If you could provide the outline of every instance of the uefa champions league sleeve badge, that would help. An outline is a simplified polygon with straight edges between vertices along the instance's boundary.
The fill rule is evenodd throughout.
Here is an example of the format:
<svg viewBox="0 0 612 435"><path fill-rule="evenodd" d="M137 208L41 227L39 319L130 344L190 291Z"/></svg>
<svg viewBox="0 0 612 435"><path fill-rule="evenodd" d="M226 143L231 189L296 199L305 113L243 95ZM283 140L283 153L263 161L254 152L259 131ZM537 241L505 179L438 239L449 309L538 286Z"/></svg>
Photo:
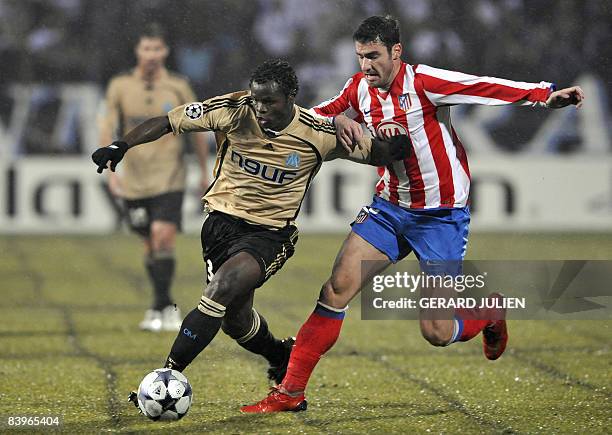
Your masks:
<svg viewBox="0 0 612 435"><path fill-rule="evenodd" d="M201 118L203 114L203 104L198 102L194 102L189 104L185 106L184 111L185 114L189 119L194 120Z"/></svg>

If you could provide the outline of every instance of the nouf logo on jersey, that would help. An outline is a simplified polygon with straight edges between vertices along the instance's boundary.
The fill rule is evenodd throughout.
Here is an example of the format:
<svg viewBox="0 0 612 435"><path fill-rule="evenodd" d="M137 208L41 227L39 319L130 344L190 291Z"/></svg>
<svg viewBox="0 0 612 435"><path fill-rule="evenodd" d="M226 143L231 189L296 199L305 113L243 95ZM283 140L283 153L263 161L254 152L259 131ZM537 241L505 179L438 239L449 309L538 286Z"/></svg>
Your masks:
<svg viewBox="0 0 612 435"><path fill-rule="evenodd" d="M376 128L376 136L380 139L384 140L394 136L400 135L402 134L407 135L408 133L405 127L397 122L391 121L384 121L379 124Z"/></svg>
<svg viewBox="0 0 612 435"><path fill-rule="evenodd" d="M299 167L300 159L300 158L297 152L293 152L286 158L286 163L288 167L297 168Z"/></svg>
<svg viewBox="0 0 612 435"><path fill-rule="evenodd" d="M278 184L283 184L291 181L297 176L298 172L296 171L290 171L268 165L251 158L242 155L232 149L231 156L231 161L237 163L240 168L247 173ZM299 163L299 156L298 158L298 165Z"/></svg>

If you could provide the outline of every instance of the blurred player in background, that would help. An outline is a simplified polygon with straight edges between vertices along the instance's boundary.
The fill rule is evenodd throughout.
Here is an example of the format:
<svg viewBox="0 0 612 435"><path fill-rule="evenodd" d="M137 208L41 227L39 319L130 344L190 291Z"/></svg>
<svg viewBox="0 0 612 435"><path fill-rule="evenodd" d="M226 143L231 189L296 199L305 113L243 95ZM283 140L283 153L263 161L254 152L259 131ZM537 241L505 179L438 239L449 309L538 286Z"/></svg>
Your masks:
<svg viewBox="0 0 612 435"><path fill-rule="evenodd" d="M403 159L410 149L405 135L383 140L361 137L359 148L349 153L337 140L335 127L294 104L299 82L288 62L273 60L265 62L256 69L250 79L250 91L242 91L180 106L161 116L146 121L132 130L119 141L96 151L92 157L101 173L110 161L112 171L128 150L127 157L141 149L155 148L155 143L132 150L136 145L153 141L169 133L179 134L194 131L215 131L218 143L215 178L203 198L206 214L202 229L203 256L207 267L207 282L198 306L185 317L165 364L167 368L183 371L201 351L205 349L221 329L247 350L265 357L270 364L269 378L278 384L285 373L293 340L277 340L271 333L263 316L253 309L254 292L279 270L293 254L298 235L295 222L308 187L324 161L342 158L376 166Z"/></svg>
<svg viewBox="0 0 612 435"><path fill-rule="evenodd" d="M353 36L361 71L349 79L340 94L316 107L315 112L334 119L339 141L349 149L363 136L360 123L364 123L374 137L388 138L398 134L409 134L413 150L406 159L378 169L380 177L372 204L363 208L352 225L352 230L338 253L330 279L323 286L315 310L299 331L286 376L281 385L271 391L268 397L255 405L242 407L243 412L261 413L306 409L304 393L308 380L318 361L336 343L349 302L372 277L414 251L425 273L459 275L466 250L470 215L468 205L470 175L465 151L451 124L450 106L457 104L476 104L497 105L512 104L558 108L573 104L581 106L584 94L578 86L557 91L549 82L527 83L487 77L481 77L419 65L409 65L401 60L402 48L398 21L390 17L373 16L363 21ZM482 332L485 357L492 360L499 358L505 349L508 337L504 309L459 309L441 314L421 311L420 326L423 337L434 346L442 346L469 340ZM440 289L421 289L421 298L439 294Z"/></svg>
<svg viewBox="0 0 612 435"><path fill-rule="evenodd" d="M177 331L180 326L182 317L180 311L175 306L170 292L175 269L175 242L177 231L181 229L183 195L185 190L186 174L183 144L178 138L167 136L147 147L136 150L126 157L121 174L109 173L109 189L113 195L124 200L130 228L142 237L144 244L146 270L153 288L153 302L140 325L140 329L152 331ZM100 135L100 146L105 146L148 118L164 115L174 107L196 99L186 78L166 70L165 63L169 50L161 26L154 23L147 26L140 34L135 49L137 64L135 68L111 79L106 95L106 112L101 122ZM206 167L207 148L206 137L202 134L195 134L193 139L201 170L201 188L205 189L207 176Z"/></svg>

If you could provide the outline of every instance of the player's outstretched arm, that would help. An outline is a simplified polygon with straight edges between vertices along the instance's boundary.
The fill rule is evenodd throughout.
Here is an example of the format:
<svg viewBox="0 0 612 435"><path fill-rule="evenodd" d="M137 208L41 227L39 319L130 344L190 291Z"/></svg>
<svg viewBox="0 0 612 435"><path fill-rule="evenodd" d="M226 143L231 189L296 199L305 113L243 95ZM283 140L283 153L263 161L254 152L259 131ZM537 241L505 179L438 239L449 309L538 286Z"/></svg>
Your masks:
<svg viewBox="0 0 612 435"><path fill-rule="evenodd" d="M125 153L132 147L141 144L151 142L172 131L168 116L162 116L149 119L128 132L122 140L113 142L111 145L97 149L92 155L92 159L98 167L96 172L101 173L107 168L108 163L110 163L110 170L114 172L118 163L121 161Z"/></svg>
<svg viewBox="0 0 612 435"><path fill-rule="evenodd" d="M407 159L412 151L412 144L409 137L406 135L396 135L385 140L381 140L376 138L372 138L372 147L370 157L370 165L377 166L386 166L395 161Z"/></svg>
<svg viewBox="0 0 612 435"><path fill-rule="evenodd" d="M552 92L546 101L546 107L551 108L562 108L567 106L571 104L576 105L576 108L580 108L583 104L585 97L583 90L578 86L571 87Z"/></svg>

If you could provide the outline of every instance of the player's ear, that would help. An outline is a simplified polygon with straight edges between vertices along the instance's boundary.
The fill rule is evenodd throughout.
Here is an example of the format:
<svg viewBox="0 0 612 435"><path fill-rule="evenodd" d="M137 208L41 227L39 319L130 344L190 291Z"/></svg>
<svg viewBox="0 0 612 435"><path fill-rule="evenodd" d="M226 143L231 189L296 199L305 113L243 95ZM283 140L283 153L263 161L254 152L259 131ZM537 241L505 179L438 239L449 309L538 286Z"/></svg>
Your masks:
<svg viewBox="0 0 612 435"><path fill-rule="evenodd" d="M398 43L393 45L391 50L392 60L396 60L400 58L402 53L402 47L401 43Z"/></svg>

